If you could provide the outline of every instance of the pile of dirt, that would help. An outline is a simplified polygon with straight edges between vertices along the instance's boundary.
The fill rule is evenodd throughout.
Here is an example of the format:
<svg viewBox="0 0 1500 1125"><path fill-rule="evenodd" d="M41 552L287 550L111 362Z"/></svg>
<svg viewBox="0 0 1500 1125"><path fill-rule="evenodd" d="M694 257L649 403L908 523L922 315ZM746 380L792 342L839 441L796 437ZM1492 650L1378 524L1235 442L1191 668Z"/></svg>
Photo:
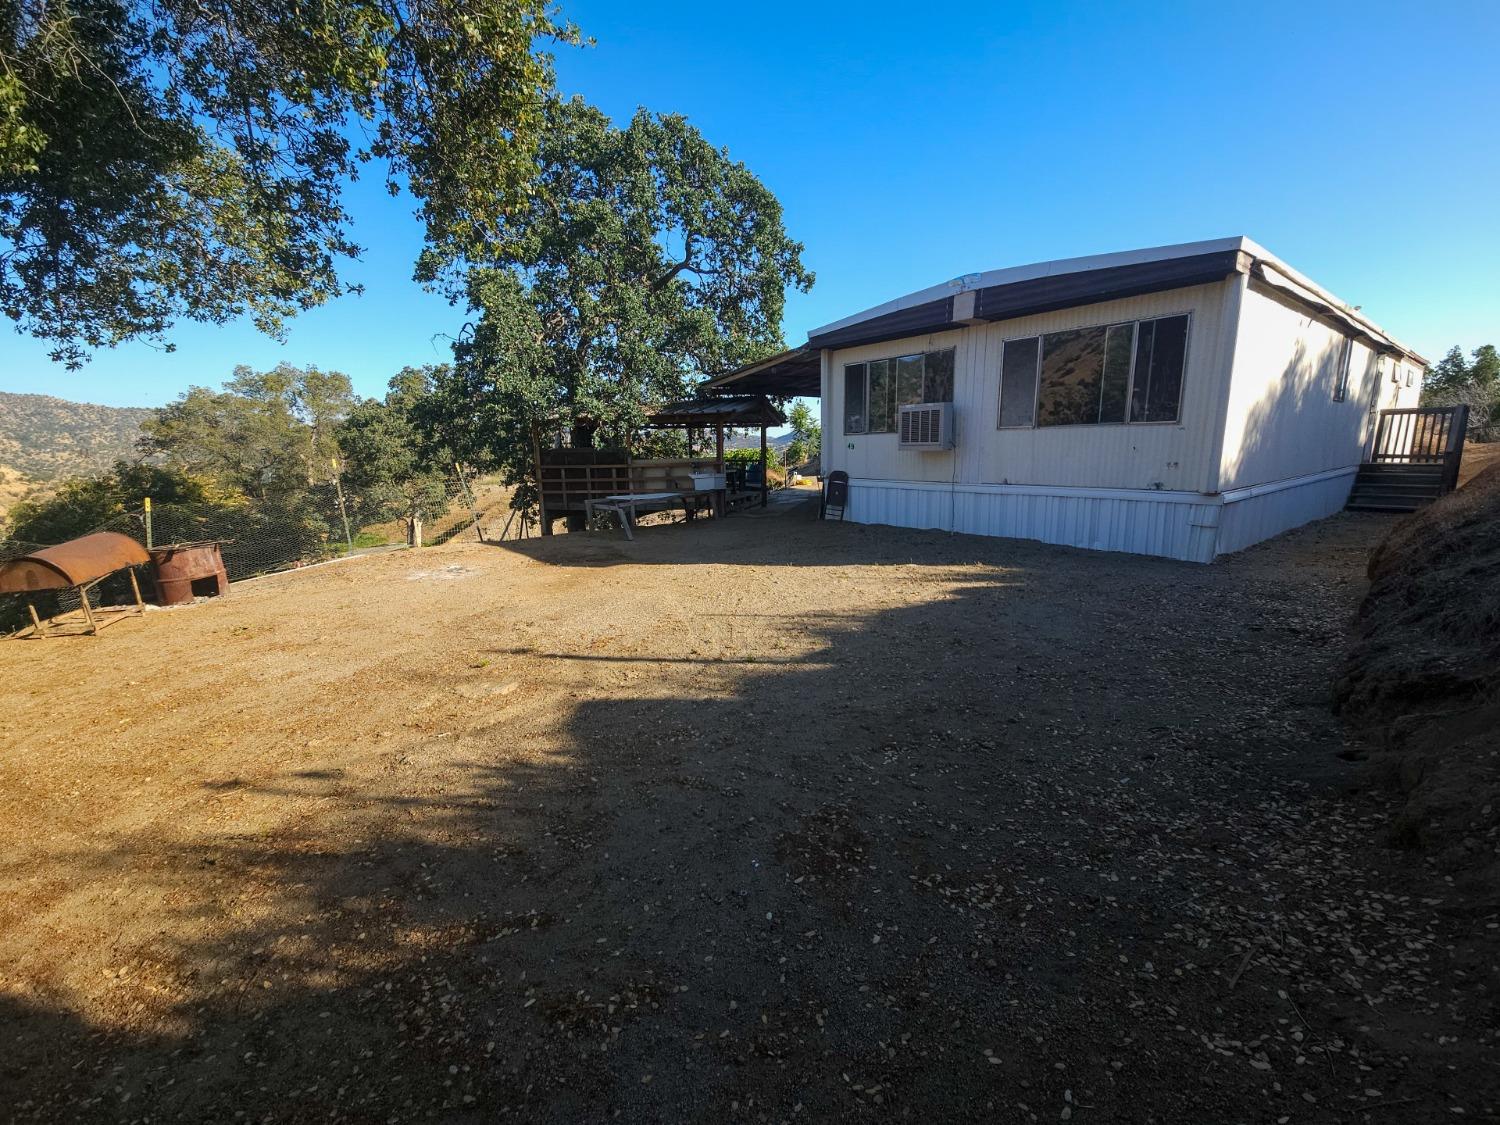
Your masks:
<svg viewBox="0 0 1500 1125"><path fill-rule="evenodd" d="M1495 464L1445 498L1399 523L1371 556L1368 571L1370 590L1357 615L1355 640L1334 691L1340 714L1368 731L1378 746L1377 765L1407 796L1393 829L1397 842L1429 850L1443 869L1469 877L1488 898L1500 891L1500 629L1500 464Z"/></svg>

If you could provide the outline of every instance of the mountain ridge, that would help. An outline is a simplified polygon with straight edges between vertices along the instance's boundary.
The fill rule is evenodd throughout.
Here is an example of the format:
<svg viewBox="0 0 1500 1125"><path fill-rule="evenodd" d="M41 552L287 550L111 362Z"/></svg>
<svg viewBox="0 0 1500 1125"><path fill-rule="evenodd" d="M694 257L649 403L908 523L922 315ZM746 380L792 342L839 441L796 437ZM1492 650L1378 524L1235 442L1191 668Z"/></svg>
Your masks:
<svg viewBox="0 0 1500 1125"><path fill-rule="evenodd" d="M153 413L150 407L116 407L74 402L49 395L0 392L0 464L29 480L42 483L109 468L116 460L132 456L142 422Z"/></svg>

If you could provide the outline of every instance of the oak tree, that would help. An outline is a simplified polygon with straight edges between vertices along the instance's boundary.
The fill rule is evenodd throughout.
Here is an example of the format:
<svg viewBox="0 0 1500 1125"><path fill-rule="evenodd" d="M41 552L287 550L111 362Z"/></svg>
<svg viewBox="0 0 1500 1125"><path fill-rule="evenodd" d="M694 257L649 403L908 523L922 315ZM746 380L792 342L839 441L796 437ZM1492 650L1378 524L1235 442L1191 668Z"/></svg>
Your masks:
<svg viewBox="0 0 1500 1125"><path fill-rule="evenodd" d="M487 416L490 460L503 467L520 504L530 503L531 442L563 436L576 445L623 446L650 406L690 394L698 375L722 371L780 349L785 290L810 288L814 277L801 263L802 246L787 236L778 199L746 166L711 144L682 117L638 111L625 128L616 127L600 110L576 100L549 103L539 135L537 184L524 207L503 216L492 242L447 256L468 264L460 282L473 318L455 346L455 365L441 389L458 410Z"/></svg>
<svg viewBox="0 0 1500 1125"><path fill-rule="evenodd" d="M169 348L168 330L181 317L219 324L248 313L267 333L278 334L285 318L349 290L340 268L357 251L343 189L365 163L376 161L393 193L406 186L416 198L435 261L484 242L528 193L536 134L553 81L546 44L578 38L543 0L319 0L295 5L261 0L0 0L0 308L21 330L53 344L53 358L77 367L92 349L140 338Z"/></svg>

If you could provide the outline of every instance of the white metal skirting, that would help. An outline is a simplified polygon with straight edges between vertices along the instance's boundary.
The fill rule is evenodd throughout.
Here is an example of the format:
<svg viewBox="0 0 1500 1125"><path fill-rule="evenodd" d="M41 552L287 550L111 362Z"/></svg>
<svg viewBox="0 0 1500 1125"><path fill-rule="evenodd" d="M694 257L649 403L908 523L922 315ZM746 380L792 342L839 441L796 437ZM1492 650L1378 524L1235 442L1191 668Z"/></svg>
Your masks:
<svg viewBox="0 0 1500 1125"><path fill-rule="evenodd" d="M1355 473L1353 468L1219 494L1120 489L1053 488L1041 486L963 485L853 479L846 518L856 522L1032 540L1091 549L1142 554L1203 563L1342 509Z"/></svg>
<svg viewBox="0 0 1500 1125"><path fill-rule="evenodd" d="M1123 490L1046 489L1017 486L954 486L907 482L853 480L847 518L861 522L1022 539L1101 550L1153 555L1206 563L1213 558L1218 506L1215 499L1189 494Z"/></svg>
<svg viewBox="0 0 1500 1125"><path fill-rule="evenodd" d="M1235 552L1292 529L1339 512L1346 504L1357 470L1355 466L1270 484L1224 493L1219 525L1217 555Z"/></svg>

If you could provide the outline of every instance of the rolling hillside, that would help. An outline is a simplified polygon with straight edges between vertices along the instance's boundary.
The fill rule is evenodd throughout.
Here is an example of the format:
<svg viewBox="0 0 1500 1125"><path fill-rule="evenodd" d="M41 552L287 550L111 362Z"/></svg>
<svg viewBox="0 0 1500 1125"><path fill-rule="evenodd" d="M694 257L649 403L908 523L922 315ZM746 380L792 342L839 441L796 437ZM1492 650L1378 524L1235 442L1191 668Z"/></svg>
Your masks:
<svg viewBox="0 0 1500 1125"><path fill-rule="evenodd" d="M152 412L147 408L113 407L65 401L51 396L0 392L0 464L36 481L47 481L109 467L116 459L131 455L142 421Z"/></svg>
<svg viewBox="0 0 1500 1125"><path fill-rule="evenodd" d="M18 500L27 494L46 490L52 481L108 468L116 459L132 456L142 420L150 414L149 408L114 407L65 401L51 396L0 392L0 517Z"/></svg>

